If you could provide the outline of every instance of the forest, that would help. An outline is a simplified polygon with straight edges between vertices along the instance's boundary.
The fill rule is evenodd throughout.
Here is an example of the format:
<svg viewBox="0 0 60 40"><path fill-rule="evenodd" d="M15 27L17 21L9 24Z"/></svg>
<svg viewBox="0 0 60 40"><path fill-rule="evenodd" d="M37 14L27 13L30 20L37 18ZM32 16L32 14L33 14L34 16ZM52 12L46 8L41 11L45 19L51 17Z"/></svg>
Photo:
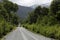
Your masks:
<svg viewBox="0 0 60 40"><path fill-rule="evenodd" d="M24 27L29 30L36 33L41 34L47 37L49 37L55 39L60 40L60 0L53 0L51 3L50 7L49 8L45 7L43 7L39 6L35 8L35 10L30 13L29 14L29 15L26 20L24 20L23 24L22 22L23 27Z"/></svg>
<svg viewBox="0 0 60 40"><path fill-rule="evenodd" d="M4 1L0 2L0 39L4 36L11 31L16 27L17 27L19 23L19 19L17 15L16 16L16 12L18 9L18 5L7 0L2 0Z"/></svg>

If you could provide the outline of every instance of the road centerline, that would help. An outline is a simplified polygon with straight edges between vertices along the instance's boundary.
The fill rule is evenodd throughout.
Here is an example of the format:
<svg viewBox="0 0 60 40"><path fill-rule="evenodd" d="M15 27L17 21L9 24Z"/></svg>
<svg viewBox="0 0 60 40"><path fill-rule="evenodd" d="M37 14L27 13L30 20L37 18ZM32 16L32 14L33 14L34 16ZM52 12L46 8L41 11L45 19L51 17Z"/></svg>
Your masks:
<svg viewBox="0 0 60 40"><path fill-rule="evenodd" d="M23 30L24 28L21 29L28 35L34 39L34 40L38 40L38 39L29 33L30 34L27 34L27 30L26 33L25 30Z"/></svg>
<svg viewBox="0 0 60 40"><path fill-rule="evenodd" d="M21 34L24 39L25 40L29 40L27 38L23 33L20 27L19 31L20 29Z"/></svg>

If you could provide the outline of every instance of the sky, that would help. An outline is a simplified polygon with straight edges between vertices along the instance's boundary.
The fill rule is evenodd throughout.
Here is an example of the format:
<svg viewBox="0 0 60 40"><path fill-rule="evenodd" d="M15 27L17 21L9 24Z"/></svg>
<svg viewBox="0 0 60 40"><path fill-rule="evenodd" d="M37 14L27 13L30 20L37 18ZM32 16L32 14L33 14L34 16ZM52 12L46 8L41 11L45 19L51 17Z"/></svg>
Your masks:
<svg viewBox="0 0 60 40"><path fill-rule="evenodd" d="M19 5L23 6L27 6L27 7L37 4L35 5L39 5L49 3L50 4L52 0L9 0L11 1L18 4Z"/></svg>

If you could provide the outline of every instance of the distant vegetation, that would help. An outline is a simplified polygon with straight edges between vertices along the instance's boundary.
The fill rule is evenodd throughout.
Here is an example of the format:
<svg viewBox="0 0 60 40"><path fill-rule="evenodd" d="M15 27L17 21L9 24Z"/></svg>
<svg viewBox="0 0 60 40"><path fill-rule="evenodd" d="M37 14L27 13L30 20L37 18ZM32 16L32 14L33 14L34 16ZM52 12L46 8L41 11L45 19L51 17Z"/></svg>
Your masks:
<svg viewBox="0 0 60 40"><path fill-rule="evenodd" d="M32 12L31 12L26 20L24 20L23 25L24 23L24 27L32 31L43 35L48 37L60 40L60 0L53 0L49 8L39 6Z"/></svg>
<svg viewBox="0 0 60 40"><path fill-rule="evenodd" d="M9 32L15 27L17 26L19 22L18 17L16 14L16 12L18 9L18 8L17 4L15 4L7 0L3 0L3 2L0 2L0 38L1 38Z"/></svg>

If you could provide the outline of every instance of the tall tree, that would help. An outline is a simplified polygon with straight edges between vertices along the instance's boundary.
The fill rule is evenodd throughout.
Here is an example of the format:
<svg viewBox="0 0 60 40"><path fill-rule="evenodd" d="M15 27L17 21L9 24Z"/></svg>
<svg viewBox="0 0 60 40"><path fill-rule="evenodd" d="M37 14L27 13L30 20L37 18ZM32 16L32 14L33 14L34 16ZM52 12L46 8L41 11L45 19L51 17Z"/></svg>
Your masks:
<svg viewBox="0 0 60 40"><path fill-rule="evenodd" d="M43 6L42 11L43 16L48 15L49 12L49 8L44 7Z"/></svg>
<svg viewBox="0 0 60 40"><path fill-rule="evenodd" d="M7 11L8 13L15 12L18 10L18 5L13 3L9 1L4 1L4 7Z"/></svg>
<svg viewBox="0 0 60 40"><path fill-rule="evenodd" d="M52 4L51 2L50 10L52 15L58 20L60 20L60 16L59 16L60 14L59 10L60 12L60 0L53 0Z"/></svg>

